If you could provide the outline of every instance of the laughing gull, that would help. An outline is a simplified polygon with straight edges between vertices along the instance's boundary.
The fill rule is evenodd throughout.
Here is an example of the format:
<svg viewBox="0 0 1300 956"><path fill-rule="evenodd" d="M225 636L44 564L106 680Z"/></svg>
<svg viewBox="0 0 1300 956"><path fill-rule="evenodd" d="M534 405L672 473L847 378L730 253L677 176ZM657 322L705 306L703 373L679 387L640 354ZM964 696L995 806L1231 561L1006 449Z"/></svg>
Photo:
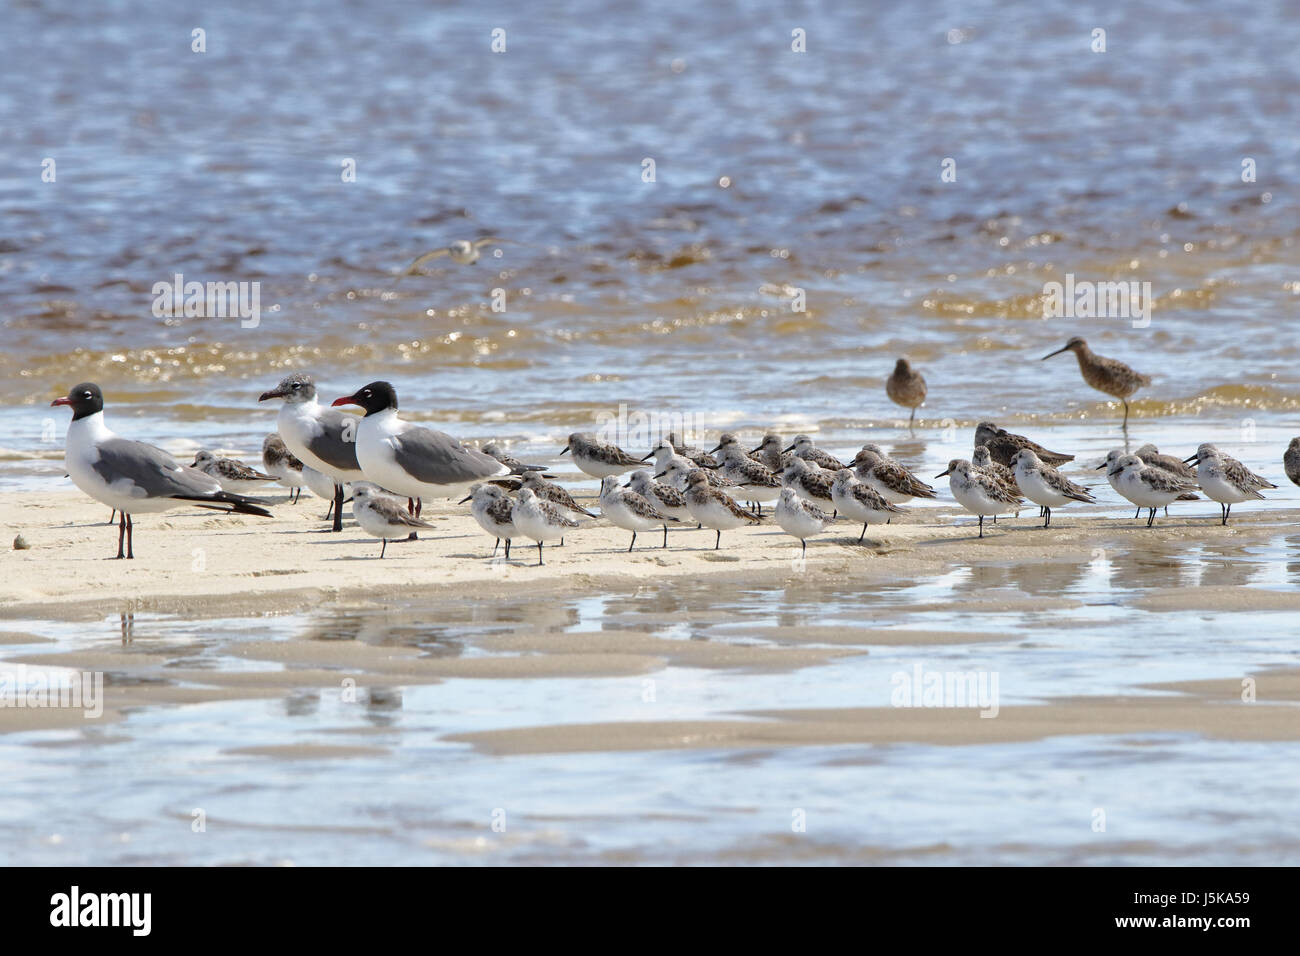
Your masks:
<svg viewBox="0 0 1300 956"><path fill-rule="evenodd" d="M190 466L217 479L223 489L238 494L257 494L266 488L267 483L276 481L275 476L259 472L236 459L218 456L207 450L199 450Z"/></svg>
<svg viewBox="0 0 1300 956"><path fill-rule="evenodd" d="M510 469L490 456L464 446L450 435L405 421L398 417L398 400L393 386L389 382L375 381L352 394L335 400L332 405L358 405L367 411L356 431L357 459L367 479L393 492L415 500L414 513L419 516L422 498L453 498L465 495L471 486L486 479L510 474Z"/></svg>
<svg viewBox="0 0 1300 956"><path fill-rule="evenodd" d="M405 540L414 529L428 529L433 526L409 513L402 505L400 499L387 494L371 482L359 482L353 486L353 514L359 526L370 535L383 539L380 558L385 556L387 540Z"/></svg>
<svg viewBox="0 0 1300 956"><path fill-rule="evenodd" d="M341 513L344 494L343 484L365 479L356 455L356 433L359 420L354 416L321 406L317 400L316 386L310 375L295 373L284 378L276 388L263 393L259 398L259 402L274 398L285 399L277 420L277 429L291 451L305 464L328 476L333 482L333 532L342 531Z"/></svg>
<svg viewBox="0 0 1300 956"><path fill-rule="evenodd" d="M266 436L263 443L262 460L265 469L283 485L291 489L290 503L296 504L301 493L302 488L306 482L303 476L304 465L288 448L281 437L276 432ZM332 485L330 489L332 495Z"/></svg>
<svg viewBox="0 0 1300 956"><path fill-rule="evenodd" d="M65 397L54 399L51 406L70 406L74 414L66 437L65 466L72 481L83 492L120 512L118 558L133 558L133 514L159 512L192 504L213 509L269 517L271 513L257 506L258 501L224 491L217 479L177 462L170 454L152 445L123 438L111 431L103 422L103 394L95 383L82 383L73 387Z"/></svg>

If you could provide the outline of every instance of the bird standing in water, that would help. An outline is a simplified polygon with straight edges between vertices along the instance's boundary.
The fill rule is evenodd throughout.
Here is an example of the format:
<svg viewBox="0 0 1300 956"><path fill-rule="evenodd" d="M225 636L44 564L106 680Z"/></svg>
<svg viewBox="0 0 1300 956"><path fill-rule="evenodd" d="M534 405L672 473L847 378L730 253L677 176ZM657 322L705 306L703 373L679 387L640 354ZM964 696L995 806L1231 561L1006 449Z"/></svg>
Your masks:
<svg viewBox="0 0 1300 956"><path fill-rule="evenodd" d="M909 428L913 426L916 409L924 403L927 395L927 386L924 377L912 368L906 358L899 358L893 371L886 382L886 392L891 401L903 407L910 409Z"/></svg>
<svg viewBox="0 0 1300 956"><path fill-rule="evenodd" d="M1086 383L1095 389L1120 400L1125 410L1123 425L1126 428L1129 411L1128 399L1141 388L1151 385L1150 376L1139 373L1126 364L1116 359L1101 356L1091 351L1084 338L1073 337L1061 348L1043 358L1045 360L1066 351L1072 351L1075 355L1082 375Z"/></svg>

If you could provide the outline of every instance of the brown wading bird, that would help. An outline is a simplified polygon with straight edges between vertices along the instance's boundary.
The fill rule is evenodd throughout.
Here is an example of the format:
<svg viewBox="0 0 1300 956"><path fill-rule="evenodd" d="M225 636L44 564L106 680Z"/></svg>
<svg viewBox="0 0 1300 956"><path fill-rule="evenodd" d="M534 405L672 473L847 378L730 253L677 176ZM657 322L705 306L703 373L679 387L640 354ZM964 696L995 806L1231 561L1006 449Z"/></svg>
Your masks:
<svg viewBox="0 0 1300 956"><path fill-rule="evenodd" d="M1295 485L1300 485L1300 437L1292 439L1284 455L1284 468L1287 476Z"/></svg>
<svg viewBox="0 0 1300 956"><path fill-rule="evenodd" d="M906 358L899 358L893 371L886 382L886 393L892 402L910 410L909 428L914 424L915 410L924 403L927 395L927 386L924 377L918 372L912 369Z"/></svg>
<svg viewBox="0 0 1300 956"><path fill-rule="evenodd" d="M1151 385L1151 377L1140 373L1116 359L1101 356L1092 352L1083 338L1075 336L1071 338L1062 348L1044 357L1045 360L1066 351L1074 352L1082 375L1086 383L1097 390L1121 400L1125 410L1123 424L1126 428L1129 411L1128 399L1139 389Z"/></svg>

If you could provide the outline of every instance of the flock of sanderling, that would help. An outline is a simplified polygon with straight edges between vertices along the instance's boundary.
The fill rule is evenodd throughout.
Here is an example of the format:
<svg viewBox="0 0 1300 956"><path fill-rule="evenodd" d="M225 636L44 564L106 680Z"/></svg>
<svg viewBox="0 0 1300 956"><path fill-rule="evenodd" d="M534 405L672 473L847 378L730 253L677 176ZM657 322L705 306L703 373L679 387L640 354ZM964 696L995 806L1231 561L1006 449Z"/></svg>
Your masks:
<svg viewBox="0 0 1300 956"><path fill-rule="evenodd" d="M847 464L819 447L805 434L788 443L772 432L750 450L732 433L723 433L711 451L684 445L670 432L641 459L589 433L573 432L563 450L583 473L601 481L596 515L546 474L550 466L520 462L493 443L474 450L444 433L400 419L394 386L379 380L323 406L311 376L293 373L258 400L282 400L276 431L263 441L263 472L202 450L188 467L154 446L119 437L103 423L103 395L97 384L82 383L51 404L72 407L64 460L68 475L82 491L120 512L118 557L133 557L133 515L189 505L270 517L254 494L274 481L288 488L295 503L304 485L331 502L332 531L342 530L342 505L350 499L358 526L384 542L413 539L432 526L421 518L422 498L455 498L470 505L471 516L509 554L513 539L535 541L541 565L546 542L558 541L596 516L632 533L630 552L639 533L662 530L665 548L670 525L714 529L717 550L722 532L763 521L763 504L776 502L770 517L806 551L807 541L840 519L862 524L861 543L869 527L905 514L907 501L936 498L936 490L874 444L865 444ZM1093 492L1060 472L1075 456L1053 451L987 421L976 427L972 459L953 459L942 473L958 505L979 518L979 538L984 536L984 518L1017 513L1029 503L1038 505L1046 528L1054 510L1076 502L1096 503ZM1185 459L1163 454L1153 445L1111 451L1100 466L1112 488L1154 523L1157 510L1201 495L1220 504L1222 524L1228 523L1232 505L1255 499L1276 486L1207 442ZM1092 354L1083 339L1071 339L1063 350L1075 351L1087 382L1122 399L1150 380L1121 363ZM891 400L914 411L926 398L926 381L901 358L885 387ZM1300 486L1300 437L1284 453L1287 478ZM339 405L360 406L364 418L336 410Z"/></svg>

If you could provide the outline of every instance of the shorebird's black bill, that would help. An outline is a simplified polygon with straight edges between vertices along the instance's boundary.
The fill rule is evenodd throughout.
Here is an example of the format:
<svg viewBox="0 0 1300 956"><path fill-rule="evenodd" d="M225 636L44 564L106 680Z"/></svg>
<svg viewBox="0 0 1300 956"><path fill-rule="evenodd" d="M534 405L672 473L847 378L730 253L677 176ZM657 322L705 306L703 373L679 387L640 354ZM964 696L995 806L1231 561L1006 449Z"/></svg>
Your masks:
<svg viewBox="0 0 1300 956"><path fill-rule="evenodd" d="M1199 454L1193 454L1187 458L1183 459L1183 462L1188 464L1199 461Z"/></svg>
<svg viewBox="0 0 1300 956"><path fill-rule="evenodd" d="M662 472L661 472L654 475L654 478L657 479L664 477L666 475L666 471Z"/></svg>
<svg viewBox="0 0 1300 956"><path fill-rule="evenodd" d="M566 445L559 454L562 456L570 451L570 447Z"/></svg>
<svg viewBox="0 0 1300 956"><path fill-rule="evenodd" d="M720 443L719 445L712 449L707 453L713 454L719 451L723 447Z"/></svg>
<svg viewBox="0 0 1300 956"><path fill-rule="evenodd" d="M782 450L782 454L790 452L795 448L795 444L793 444Z"/></svg>
<svg viewBox="0 0 1300 956"><path fill-rule="evenodd" d="M457 502L458 504L462 504L471 500L473 495L469 495Z"/></svg>
<svg viewBox="0 0 1300 956"><path fill-rule="evenodd" d="M654 455L653 450L644 456L640 461L645 462Z"/></svg>
<svg viewBox="0 0 1300 956"><path fill-rule="evenodd" d="M1057 350L1053 352L1046 356L1044 356L1042 360L1045 360L1068 350L1068 346Z"/></svg>
<svg viewBox="0 0 1300 956"><path fill-rule="evenodd" d="M951 469L949 469L933 477L937 478L936 479L951 475Z"/></svg>

